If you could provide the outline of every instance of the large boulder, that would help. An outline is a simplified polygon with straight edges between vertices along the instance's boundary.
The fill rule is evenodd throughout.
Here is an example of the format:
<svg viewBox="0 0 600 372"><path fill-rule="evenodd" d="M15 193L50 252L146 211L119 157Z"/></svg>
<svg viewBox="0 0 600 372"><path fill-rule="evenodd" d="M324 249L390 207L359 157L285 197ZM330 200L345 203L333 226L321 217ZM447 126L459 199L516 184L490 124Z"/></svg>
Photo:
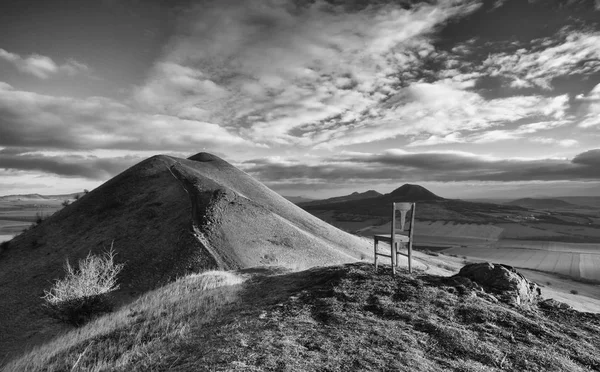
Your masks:
<svg viewBox="0 0 600 372"><path fill-rule="evenodd" d="M492 294L499 300L508 304L525 308L529 308L540 300L541 290L537 284L529 281L512 267L507 265L499 264L486 263L479 263L469 264L464 267L454 276L468 279L478 284L487 292Z"/></svg>

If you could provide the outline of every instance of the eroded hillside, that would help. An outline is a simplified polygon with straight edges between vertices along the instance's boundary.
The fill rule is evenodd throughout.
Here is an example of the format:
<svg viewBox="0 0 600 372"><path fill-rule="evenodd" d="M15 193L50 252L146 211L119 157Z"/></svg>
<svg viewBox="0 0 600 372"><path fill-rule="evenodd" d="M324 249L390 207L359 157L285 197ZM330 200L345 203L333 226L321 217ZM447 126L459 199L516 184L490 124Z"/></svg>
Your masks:
<svg viewBox="0 0 600 372"><path fill-rule="evenodd" d="M223 160L210 154L202 153L187 159L158 155L148 159L132 167L53 215L34 228L14 238L0 254L0 335L0 357L20 351L25 344L33 345L53 337L64 327L45 316L41 310L41 292L63 274L63 266L67 258L75 262L90 253L97 254L113 245L117 261L126 265L119 278L121 286L116 295L119 302L124 303L144 293L188 274L213 269L233 269L264 265L276 265L298 269L313 266L355 261L371 252L368 241L345 233L312 216Z"/></svg>

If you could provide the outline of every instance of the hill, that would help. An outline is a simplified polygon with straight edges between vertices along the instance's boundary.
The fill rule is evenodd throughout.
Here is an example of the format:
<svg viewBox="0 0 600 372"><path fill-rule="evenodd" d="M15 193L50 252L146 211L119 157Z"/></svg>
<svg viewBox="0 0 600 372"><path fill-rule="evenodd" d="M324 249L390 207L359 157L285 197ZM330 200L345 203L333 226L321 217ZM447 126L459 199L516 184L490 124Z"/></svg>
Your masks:
<svg viewBox="0 0 600 372"><path fill-rule="evenodd" d="M403 272L392 278L388 269L375 273L371 264L349 264L291 273L274 269L241 270L235 273L215 272L190 276L148 294L131 305L60 337L8 365L4 371L67 371L71 370L164 371L212 370L217 371L347 371L351 370L374 371L583 371L600 369L600 317L595 314L575 312L554 303L528 310L499 301L497 297L466 278L442 277L424 273L409 275Z"/></svg>
<svg viewBox="0 0 600 372"><path fill-rule="evenodd" d="M405 184L386 195L395 201L417 202L422 201L430 201L443 200L444 198L438 196L433 193L425 188L419 185L409 184Z"/></svg>
<svg viewBox="0 0 600 372"><path fill-rule="evenodd" d="M368 199L375 198L383 195L375 190L369 190L362 193L357 192L353 192L352 194L320 200L316 200L307 202L300 203L300 206L312 206L329 204L336 203L340 203L350 201Z"/></svg>
<svg viewBox="0 0 600 372"><path fill-rule="evenodd" d="M72 194L51 195L29 194L24 194L10 195L0 196L0 202L5 201L38 201L40 202L57 200L62 201L66 199L74 199L78 194L79 196L83 193L70 193Z"/></svg>
<svg viewBox="0 0 600 372"><path fill-rule="evenodd" d="M266 265L277 265L297 269L314 266L356 261L372 251L369 242L336 229L302 210L248 175L218 157L204 152L186 159L157 155L130 168L56 213L35 227L16 237L3 247L0 258L0 361L8 353L21 350L24 344L36 344L54 336L64 328L42 314L40 294L56 279L62 276L65 259L75 262L90 253L97 254L114 244L118 262L125 263L125 268L120 275L121 289L116 293L118 301L125 303L144 293L188 274L213 269L233 269Z"/></svg>
<svg viewBox="0 0 600 372"><path fill-rule="evenodd" d="M560 200L583 207L595 209L600 208L600 196L566 196L561 197L555 197L554 199Z"/></svg>
<svg viewBox="0 0 600 372"><path fill-rule="evenodd" d="M537 209L546 209L569 208L577 208L578 206L574 204L558 199L548 198L550 199L526 198L519 199L504 203L504 204L518 206L526 208Z"/></svg>
<svg viewBox="0 0 600 372"><path fill-rule="evenodd" d="M389 221L391 214L391 202L417 202L417 218L421 220L442 221L451 221L459 223L477 223L504 222L500 216L526 211L526 209L518 206L471 202L460 200L446 199L435 194L420 185L404 184L404 185L387 194L378 196L373 198L330 202L304 203L299 205L304 209L318 216L325 218L324 212L331 224L336 224L335 221L357 221L378 218L384 219L379 224Z"/></svg>
<svg viewBox="0 0 600 372"><path fill-rule="evenodd" d="M295 204L314 201L316 199L313 199L301 196L288 196L282 195L284 198Z"/></svg>

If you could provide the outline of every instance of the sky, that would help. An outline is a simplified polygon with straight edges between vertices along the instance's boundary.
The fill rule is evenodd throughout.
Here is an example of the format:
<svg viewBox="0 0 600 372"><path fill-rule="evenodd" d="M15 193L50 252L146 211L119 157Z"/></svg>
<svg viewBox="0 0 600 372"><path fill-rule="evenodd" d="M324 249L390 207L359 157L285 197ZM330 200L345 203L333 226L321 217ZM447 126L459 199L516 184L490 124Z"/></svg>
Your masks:
<svg viewBox="0 0 600 372"><path fill-rule="evenodd" d="M576 195L600 195L600 0L242 0L76 0L24 0L11 3L0 12L0 195L32 193L51 194L91 190L141 160L157 154L185 157L204 151L220 156L283 195L322 198L373 189L386 194L405 183L417 183L444 197L468 198Z"/></svg>

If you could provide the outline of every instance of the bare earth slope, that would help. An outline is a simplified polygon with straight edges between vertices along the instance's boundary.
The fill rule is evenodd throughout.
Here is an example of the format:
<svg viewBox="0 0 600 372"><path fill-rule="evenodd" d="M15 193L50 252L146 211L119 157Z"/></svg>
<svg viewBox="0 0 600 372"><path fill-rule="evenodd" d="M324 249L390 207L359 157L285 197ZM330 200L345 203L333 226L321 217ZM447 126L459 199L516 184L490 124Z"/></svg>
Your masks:
<svg viewBox="0 0 600 372"><path fill-rule="evenodd" d="M186 160L162 155L150 158L132 167L53 215L38 226L14 238L0 256L0 365L4 357L23 350L24 345L37 344L52 337L64 327L48 318L41 312L41 296L53 280L63 276L63 267L66 257L74 262L90 253L98 253L114 244L118 261L126 265L119 278L121 287L117 294L119 301L126 302L138 295L190 273L216 268L228 269L270 264L294 268L355 261L370 251L368 241L347 234L310 215L243 172L219 158L203 152Z"/></svg>

